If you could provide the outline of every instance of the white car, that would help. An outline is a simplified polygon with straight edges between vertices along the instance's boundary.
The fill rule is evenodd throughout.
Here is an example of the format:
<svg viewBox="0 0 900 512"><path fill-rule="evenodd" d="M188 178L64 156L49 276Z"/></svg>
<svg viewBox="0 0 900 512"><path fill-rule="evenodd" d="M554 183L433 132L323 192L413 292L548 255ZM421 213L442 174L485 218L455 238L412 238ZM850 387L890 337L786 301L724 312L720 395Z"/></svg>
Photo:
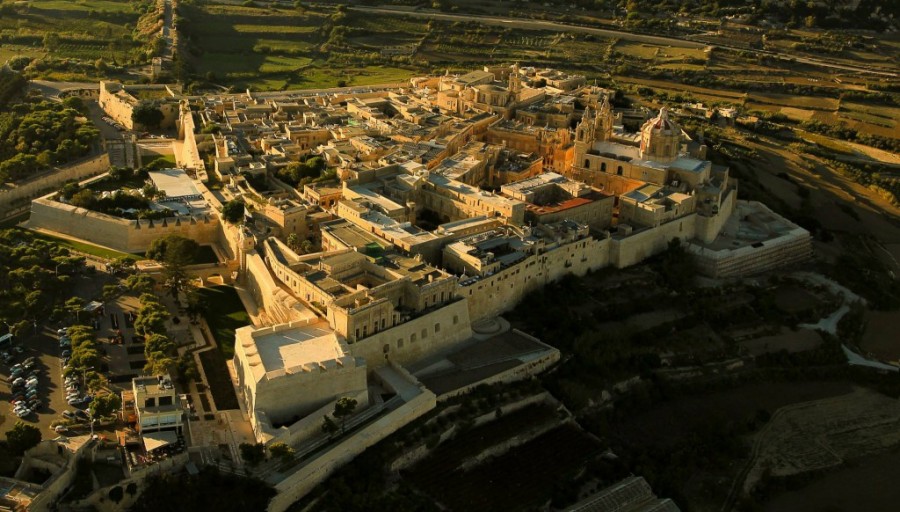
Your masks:
<svg viewBox="0 0 900 512"><path fill-rule="evenodd" d="M66 335L67 333L67 328L61 328L57 330L57 335L62 336Z"/></svg>
<svg viewBox="0 0 900 512"><path fill-rule="evenodd" d="M26 409L16 410L15 413L19 418L23 418L31 414L32 410L25 408Z"/></svg>

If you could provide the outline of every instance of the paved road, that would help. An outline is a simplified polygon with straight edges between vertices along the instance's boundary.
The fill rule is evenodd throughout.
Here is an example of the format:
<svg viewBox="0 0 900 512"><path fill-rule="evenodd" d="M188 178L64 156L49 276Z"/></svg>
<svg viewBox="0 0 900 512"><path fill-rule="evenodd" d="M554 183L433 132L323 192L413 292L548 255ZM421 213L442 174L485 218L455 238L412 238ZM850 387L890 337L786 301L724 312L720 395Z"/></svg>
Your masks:
<svg viewBox="0 0 900 512"><path fill-rule="evenodd" d="M714 45L679 38L638 34L629 32L572 25L558 22L494 16L459 14L449 14L425 11L415 11L386 7L353 6L348 9L383 14L401 14L406 16L451 21L469 22L474 21L485 24L532 30L546 30L585 33L610 38L614 38L654 44L693 48L717 47L770 56L806 64L835 69L895 77L900 76L898 73L867 67L833 63L824 60L764 50L757 50L718 44Z"/></svg>

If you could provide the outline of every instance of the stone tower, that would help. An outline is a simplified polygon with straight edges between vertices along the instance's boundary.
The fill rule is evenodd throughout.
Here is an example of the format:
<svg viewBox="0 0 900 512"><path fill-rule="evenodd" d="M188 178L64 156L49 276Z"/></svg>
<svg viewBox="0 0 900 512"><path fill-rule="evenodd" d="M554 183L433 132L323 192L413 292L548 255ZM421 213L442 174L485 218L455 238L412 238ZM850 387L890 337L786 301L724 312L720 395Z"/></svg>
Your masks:
<svg viewBox="0 0 900 512"><path fill-rule="evenodd" d="M607 95L604 99L600 106L595 118L594 137L600 141L607 141L611 140L614 121L615 118Z"/></svg>
<svg viewBox="0 0 900 512"><path fill-rule="evenodd" d="M509 76L508 81L508 89L510 93L510 98L512 102L516 103L520 101L522 86L518 63L515 63Z"/></svg>

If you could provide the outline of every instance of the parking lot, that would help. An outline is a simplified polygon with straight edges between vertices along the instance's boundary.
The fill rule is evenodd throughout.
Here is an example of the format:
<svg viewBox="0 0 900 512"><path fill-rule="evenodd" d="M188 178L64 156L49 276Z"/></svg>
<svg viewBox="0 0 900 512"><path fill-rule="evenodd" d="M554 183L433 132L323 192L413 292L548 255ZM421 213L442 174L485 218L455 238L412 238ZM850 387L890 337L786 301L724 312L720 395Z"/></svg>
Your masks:
<svg viewBox="0 0 900 512"><path fill-rule="evenodd" d="M16 344L24 347L24 353L14 355L15 359L11 364L19 363L29 357L35 357L35 368L39 371L37 391L37 397L42 403L41 409L25 417L22 421L39 427L45 440L57 436L50 428L51 422L59 418L62 411L73 408L66 403L59 357L60 351L58 337L48 328L36 335L31 335L19 340ZM10 364L2 364L0 368L0 426L0 436L5 437L6 432L10 430L19 419L13 411L13 406L10 402L11 397ZM2 350L7 351L5 346Z"/></svg>

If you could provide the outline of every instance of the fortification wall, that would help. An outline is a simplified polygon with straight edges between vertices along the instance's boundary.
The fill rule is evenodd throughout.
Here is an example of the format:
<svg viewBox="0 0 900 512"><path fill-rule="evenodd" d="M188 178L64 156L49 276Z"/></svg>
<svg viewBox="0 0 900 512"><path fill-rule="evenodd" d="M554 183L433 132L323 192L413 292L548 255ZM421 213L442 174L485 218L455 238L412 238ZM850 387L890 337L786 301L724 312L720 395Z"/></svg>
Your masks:
<svg viewBox="0 0 900 512"><path fill-rule="evenodd" d="M219 243L221 227L217 216L212 214L199 218L179 219L173 218L154 221L123 219L64 204L45 197L32 201L31 216L28 227L45 229L65 234L117 250L130 253L146 251L155 239L171 234L176 234L190 238L201 244Z"/></svg>
<svg viewBox="0 0 900 512"><path fill-rule="evenodd" d="M51 173L20 184L14 188L8 189L0 189L0 214L25 206L27 202L51 191L59 189L67 180L81 180L87 177L97 175L107 171L110 165L109 155L104 153L57 169Z"/></svg>
<svg viewBox="0 0 900 512"><path fill-rule="evenodd" d="M336 470L370 447L409 423L436 407L436 396L428 390L424 391L395 410L380 418L361 430L346 438L340 443L302 467L296 472L288 476L275 487L278 494L269 502L268 512L283 512L295 502L304 496Z"/></svg>
<svg viewBox="0 0 900 512"><path fill-rule="evenodd" d="M370 371L383 365L389 360L401 364L413 362L450 349L472 336L471 323L466 299L447 304L429 313L389 329L379 332L350 345L350 351L354 356L365 358Z"/></svg>
<svg viewBox="0 0 900 512"><path fill-rule="evenodd" d="M684 241L694 237L696 232L697 214L694 213L659 226L642 231L623 238L615 238L611 239L610 258L610 263L617 268L622 268L639 263L649 257L664 251L672 239L678 238Z"/></svg>
<svg viewBox="0 0 900 512"><path fill-rule="evenodd" d="M609 266L610 240L584 239L539 255L534 255L509 268L461 287L458 293L468 299L470 319L474 322L495 316L515 307L527 294L561 278L569 274L583 276L589 271Z"/></svg>
<svg viewBox="0 0 900 512"><path fill-rule="evenodd" d="M696 238L706 243L712 243L719 234L734 211L737 192L732 190L728 192L726 196L722 201L720 208L717 214L711 217L698 216L696 234Z"/></svg>
<svg viewBox="0 0 900 512"><path fill-rule="evenodd" d="M322 369L314 367L309 371L297 371L287 374L279 375L272 379L265 378L257 384L254 407L265 411L271 423L282 423L291 421L293 417L306 415L344 395L357 395L359 390L366 390L366 366L343 367L339 366ZM361 407L368 406L368 400L359 403Z"/></svg>

